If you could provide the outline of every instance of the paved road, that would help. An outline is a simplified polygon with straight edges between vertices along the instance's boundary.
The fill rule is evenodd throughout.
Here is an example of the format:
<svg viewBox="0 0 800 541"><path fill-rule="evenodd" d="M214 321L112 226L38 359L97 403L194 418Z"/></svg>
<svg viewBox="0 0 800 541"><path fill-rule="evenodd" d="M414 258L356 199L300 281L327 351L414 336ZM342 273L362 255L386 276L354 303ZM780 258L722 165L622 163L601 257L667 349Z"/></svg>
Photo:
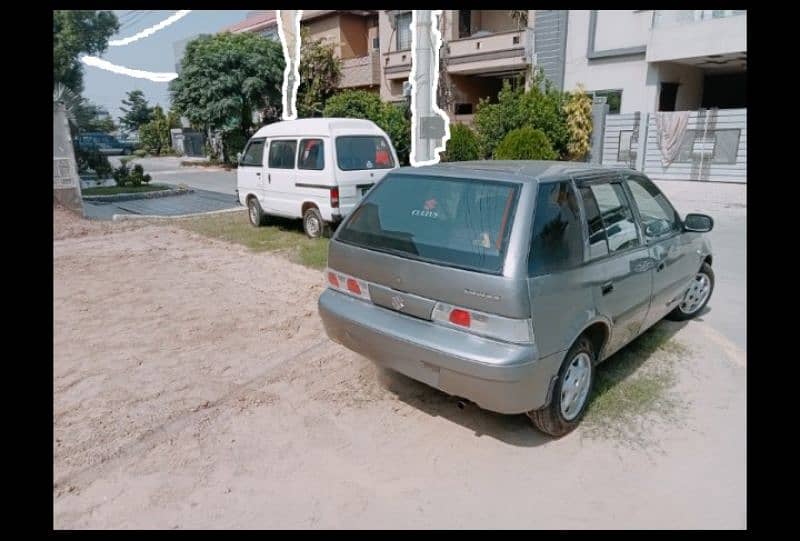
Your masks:
<svg viewBox="0 0 800 541"><path fill-rule="evenodd" d="M681 181L655 181L668 196L682 216L689 212L703 212L713 217L715 224L710 236L714 255L715 289L706 314L701 317L730 341L746 351L746 212L747 208L746 185ZM724 298L724 309L718 300Z"/></svg>
<svg viewBox="0 0 800 541"><path fill-rule="evenodd" d="M181 167L180 162L185 158L169 157L136 159L134 163L142 164L146 173L152 175L152 182L174 185L185 184L194 189L193 193L179 196L116 202L84 202L86 216L91 219L111 220L114 214L133 214L171 216L221 210L237 206L234 197L236 186L236 172L198 167ZM111 158L112 166L119 166L118 158Z"/></svg>

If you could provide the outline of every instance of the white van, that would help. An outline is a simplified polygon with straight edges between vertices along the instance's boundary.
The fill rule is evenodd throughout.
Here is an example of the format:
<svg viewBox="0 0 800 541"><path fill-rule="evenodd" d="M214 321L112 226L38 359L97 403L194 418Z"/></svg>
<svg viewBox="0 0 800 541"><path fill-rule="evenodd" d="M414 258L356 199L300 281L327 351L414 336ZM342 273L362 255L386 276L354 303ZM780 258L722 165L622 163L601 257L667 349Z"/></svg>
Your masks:
<svg viewBox="0 0 800 541"><path fill-rule="evenodd" d="M263 127L250 139L240 158L237 173L237 200L248 207L249 220L255 227L264 224L269 216L303 219L303 227L309 237L315 238L324 234L329 225L338 223L350 212L372 186L398 165L397 154L387 134L371 121L346 118L311 118L278 122Z"/></svg>

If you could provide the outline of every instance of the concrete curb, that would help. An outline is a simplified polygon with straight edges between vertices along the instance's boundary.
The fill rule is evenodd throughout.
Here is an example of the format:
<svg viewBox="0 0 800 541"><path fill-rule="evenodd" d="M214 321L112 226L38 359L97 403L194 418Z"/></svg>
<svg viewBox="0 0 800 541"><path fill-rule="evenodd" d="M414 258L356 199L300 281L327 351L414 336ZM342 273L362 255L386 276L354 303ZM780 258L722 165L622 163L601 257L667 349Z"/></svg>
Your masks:
<svg viewBox="0 0 800 541"><path fill-rule="evenodd" d="M190 214L166 216L158 215L117 214L112 215L112 221L148 220L164 220L196 217L208 215L212 215L246 210L245 207L239 206L233 208L211 211Z"/></svg>
<svg viewBox="0 0 800 541"><path fill-rule="evenodd" d="M139 193L125 193L109 195L104 195L84 196L83 199L90 202L97 201L105 201L109 202L135 200L140 199L149 199L176 196L192 193L194 190L190 188L188 189L173 189L156 191Z"/></svg>

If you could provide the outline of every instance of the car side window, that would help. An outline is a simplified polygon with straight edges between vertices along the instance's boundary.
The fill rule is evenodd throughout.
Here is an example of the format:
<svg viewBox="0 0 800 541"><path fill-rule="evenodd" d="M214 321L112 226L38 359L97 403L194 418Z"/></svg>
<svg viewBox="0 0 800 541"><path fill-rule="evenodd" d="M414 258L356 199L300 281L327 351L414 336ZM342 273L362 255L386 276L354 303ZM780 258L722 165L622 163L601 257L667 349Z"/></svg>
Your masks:
<svg viewBox="0 0 800 541"><path fill-rule="evenodd" d="M579 189L585 213L588 228L589 242L589 259L591 260L608 255L609 251L605 228L601 214L596 200L591 190L588 186L582 186Z"/></svg>
<svg viewBox="0 0 800 541"><path fill-rule="evenodd" d="M583 239L579 208L575 194L568 181L540 184L537 196L531 246L528 266L530 276L546 274L575 267L583 262Z"/></svg>
<svg viewBox="0 0 800 541"><path fill-rule="evenodd" d="M265 141L262 139L257 140L251 140L244 152L241 161L241 165L246 166L262 166L264 146Z"/></svg>
<svg viewBox="0 0 800 541"><path fill-rule="evenodd" d="M270 142L269 151L268 166L272 169L295 169L295 161L297 141L291 140L274 140Z"/></svg>
<svg viewBox="0 0 800 541"><path fill-rule="evenodd" d="M629 175L626 181L638 209L647 242L652 241L681 231L681 224L678 214L663 194L654 183L645 177Z"/></svg>
<svg viewBox="0 0 800 541"><path fill-rule="evenodd" d="M320 139L302 139L299 146L298 169L309 170L324 170L324 142Z"/></svg>
<svg viewBox="0 0 800 541"><path fill-rule="evenodd" d="M626 250L640 245L638 230L634 216L623 187L620 182L604 182L595 184L588 184L587 186L596 202L607 240L609 253L613 253Z"/></svg>

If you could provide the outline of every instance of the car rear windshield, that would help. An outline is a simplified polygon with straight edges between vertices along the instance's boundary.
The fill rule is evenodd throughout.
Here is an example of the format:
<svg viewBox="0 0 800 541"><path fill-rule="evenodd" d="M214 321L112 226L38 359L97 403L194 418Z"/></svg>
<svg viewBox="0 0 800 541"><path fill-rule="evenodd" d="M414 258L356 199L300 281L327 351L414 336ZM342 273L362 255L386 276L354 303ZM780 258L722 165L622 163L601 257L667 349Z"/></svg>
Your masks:
<svg viewBox="0 0 800 541"><path fill-rule="evenodd" d="M390 169L394 167L394 162L390 146L384 137L378 136L341 136L336 139L337 162L339 169L347 171L354 170L383 169Z"/></svg>
<svg viewBox="0 0 800 541"><path fill-rule="evenodd" d="M502 272L509 234L517 203L519 184L514 183L395 174L389 174L370 192L339 231L338 240L367 248L412 258L478 271L498 274Z"/></svg>

